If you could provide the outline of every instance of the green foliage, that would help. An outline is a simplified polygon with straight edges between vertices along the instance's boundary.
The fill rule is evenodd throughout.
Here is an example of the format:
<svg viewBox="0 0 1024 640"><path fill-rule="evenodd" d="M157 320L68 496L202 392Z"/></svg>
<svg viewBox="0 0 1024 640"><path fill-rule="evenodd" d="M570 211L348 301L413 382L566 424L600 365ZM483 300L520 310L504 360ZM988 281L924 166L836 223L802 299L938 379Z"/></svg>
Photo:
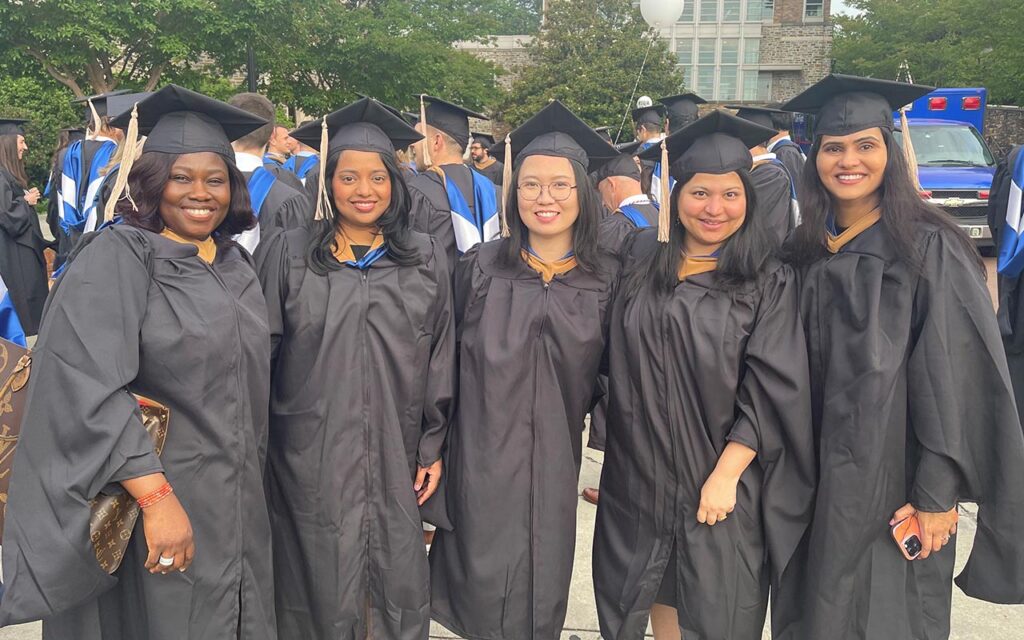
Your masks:
<svg viewBox="0 0 1024 640"><path fill-rule="evenodd" d="M836 71L892 79L896 78L902 61L907 60L915 82L949 87L962 86L982 86L990 89L990 102L1024 105L1024 20L1020 0L850 0L847 4L861 13L855 16L836 16L838 26L834 47Z"/></svg>
<svg viewBox="0 0 1024 640"><path fill-rule="evenodd" d="M636 94L655 98L676 93L683 87L683 77L664 43L658 39L651 47L651 33L634 4L628 0L554 0L549 4L545 29L530 46L532 65L526 69L507 97L499 106L499 117L510 126L518 125L553 99L558 99L593 126L610 126L614 137L625 112L631 108L630 97L645 56L650 51ZM628 117L620 140L632 140L632 123Z"/></svg>

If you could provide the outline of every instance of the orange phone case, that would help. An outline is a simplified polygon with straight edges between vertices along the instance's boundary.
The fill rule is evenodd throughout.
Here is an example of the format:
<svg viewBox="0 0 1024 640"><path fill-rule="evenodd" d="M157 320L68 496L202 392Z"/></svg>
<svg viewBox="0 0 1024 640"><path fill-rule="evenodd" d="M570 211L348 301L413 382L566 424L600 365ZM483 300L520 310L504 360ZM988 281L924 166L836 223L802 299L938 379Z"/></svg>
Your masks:
<svg viewBox="0 0 1024 640"><path fill-rule="evenodd" d="M904 556L908 560L913 560L917 558L921 551L922 545L920 524L916 514L909 517L896 523L892 528L892 533L893 537ZM915 546L911 539L916 538L916 552L911 551Z"/></svg>

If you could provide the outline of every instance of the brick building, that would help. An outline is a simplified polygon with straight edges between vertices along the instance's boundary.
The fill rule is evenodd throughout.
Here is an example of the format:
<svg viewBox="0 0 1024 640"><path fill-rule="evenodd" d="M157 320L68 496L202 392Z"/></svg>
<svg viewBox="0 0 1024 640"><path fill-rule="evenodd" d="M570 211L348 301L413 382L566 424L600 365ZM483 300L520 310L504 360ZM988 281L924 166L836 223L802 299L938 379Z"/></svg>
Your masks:
<svg viewBox="0 0 1024 640"><path fill-rule="evenodd" d="M683 69L687 87L708 100L726 102L739 100L761 102L787 100L830 72L833 29L830 12L832 0L686 0L680 21L661 32Z"/></svg>

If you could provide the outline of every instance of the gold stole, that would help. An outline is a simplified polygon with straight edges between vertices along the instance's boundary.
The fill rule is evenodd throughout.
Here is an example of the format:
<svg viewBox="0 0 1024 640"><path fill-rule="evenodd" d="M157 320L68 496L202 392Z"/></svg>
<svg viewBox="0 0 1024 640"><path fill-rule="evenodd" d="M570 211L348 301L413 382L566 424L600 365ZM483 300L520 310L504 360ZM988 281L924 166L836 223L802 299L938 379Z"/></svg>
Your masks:
<svg viewBox="0 0 1024 640"><path fill-rule="evenodd" d="M850 242L861 233L875 224L881 219L881 214L877 208L862 217L844 231L837 236L826 230L828 251L834 254L839 252L844 246Z"/></svg>
<svg viewBox="0 0 1024 640"><path fill-rule="evenodd" d="M678 270L678 280L681 282L693 276L713 271L717 268L717 258L708 256L692 257L684 255Z"/></svg>
<svg viewBox="0 0 1024 640"><path fill-rule="evenodd" d="M351 261L356 262L357 260L348 240L342 232L336 232L333 254L338 261L343 263ZM382 246L384 242L383 235L378 233L374 238L367 252L368 253Z"/></svg>
<svg viewBox="0 0 1024 640"><path fill-rule="evenodd" d="M496 159L492 157L488 157L487 161L482 164L473 161L474 167L476 169L479 171L487 168L493 165L496 161Z"/></svg>
<svg viewBox="0 0 1024 640"><path fill-rule="evenodd" d="M190 244L197 247L199 257L208 264L212 264L215 260L217 249L215 241L210 237L203 241L197 241L185 238L173 232L170 228L165 226L164 230L159 234L162 236L179 243L186 244Z"/></svg>
<svg viewBox="0 0 1024 640"><path fill-rule="evenodd" d="M551 262L544 261L526 250L522 250L521 253L528 266L538 272L541 276L545 283L550 283L554 276L563 274L569 272L578 265L574 255L563 259Z"/></svg>

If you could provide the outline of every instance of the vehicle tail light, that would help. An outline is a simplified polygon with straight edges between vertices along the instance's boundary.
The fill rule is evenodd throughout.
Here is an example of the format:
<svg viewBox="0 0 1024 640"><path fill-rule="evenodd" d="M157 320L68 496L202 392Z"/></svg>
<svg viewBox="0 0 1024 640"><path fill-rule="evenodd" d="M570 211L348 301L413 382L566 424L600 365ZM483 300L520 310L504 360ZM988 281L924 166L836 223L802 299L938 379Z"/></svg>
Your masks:
<svg viewBox="0 0 1024 640"><path fill-rule="evenodd" d="M980 96L968 96L963 98L962 102L962 106L964 110L977 110L981 109L982 103Z"/></svg>
<svg viewBox="0 0 1024 640"><path fill-rule="evenodd" d="M942 111L946 109L948 105L948 99L945 97L931 97L928 102L930 110L935 111Z"/></svg>
<svg viewBox="0 0 1024 640"><path fill-rule="evenodd" d="M927 200L932 198L932 191L927 191L923 190L919 192L919 194L922 199Z"/></svg>
<svg viewBox="0 0 1024 640"><path fill-rule="evenodd" d="M986 190L982 190L978 192L978 198L984 200L985 200L989 199L990 195L990 191Z"/></svg>

